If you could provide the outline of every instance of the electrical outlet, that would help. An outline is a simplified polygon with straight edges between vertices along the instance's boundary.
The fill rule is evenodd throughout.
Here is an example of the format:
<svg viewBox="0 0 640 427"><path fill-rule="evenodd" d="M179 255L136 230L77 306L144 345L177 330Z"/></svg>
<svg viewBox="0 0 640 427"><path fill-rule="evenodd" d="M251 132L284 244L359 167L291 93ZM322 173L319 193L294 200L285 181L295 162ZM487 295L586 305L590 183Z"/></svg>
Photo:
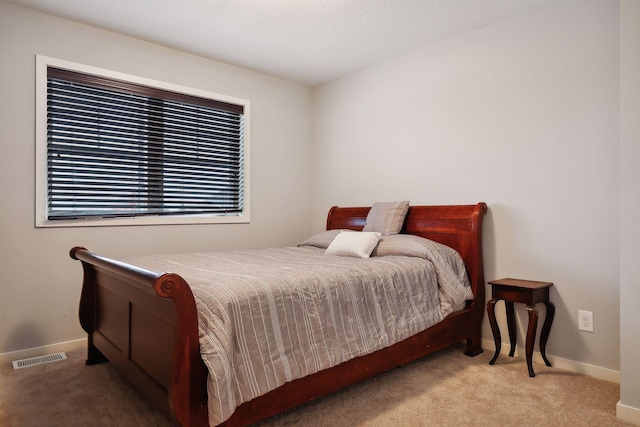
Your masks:
<svg viewBox="0 0 640 427"><path fill-rule="evenodd" d="M579 310L578 313L578 322L579 330L591 332L594 332L593 323L593 314L591 311L587 311Z"/></svg>

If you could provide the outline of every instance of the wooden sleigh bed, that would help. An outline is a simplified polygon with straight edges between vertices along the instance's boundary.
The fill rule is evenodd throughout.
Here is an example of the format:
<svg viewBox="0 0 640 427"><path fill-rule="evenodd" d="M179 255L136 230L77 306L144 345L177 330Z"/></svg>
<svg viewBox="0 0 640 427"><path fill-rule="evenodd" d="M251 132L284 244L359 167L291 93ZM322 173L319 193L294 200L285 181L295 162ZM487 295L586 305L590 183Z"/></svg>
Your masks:
<svg viewBox="0 0 640 427"><path fill-rule="evenodd" d="M87 365L110 361L125 378L154 406L169 419L184 427L208 425L207 395L207 369L200 355L197 307L190 287L181 276L171 273L158 273L94 254L81 247L74 247L70 253L71 258L82 261L84 276L79 313L81 325L88 334ZM429 206L411 206L401 232L427 238L454 248L463 257L474 297L463 310L452 313L435 325L389 347L350 360L328 369L288 382L272 391L240 405L223 425L229 426L248 425L375 375L466 340L466 356L481 354L481 327L485 304L485 291L482 250L482 221L487 208L483 202L473 205ZM328 214L326 230L341 229L362 230L370 207L332 207Z"/></svg>

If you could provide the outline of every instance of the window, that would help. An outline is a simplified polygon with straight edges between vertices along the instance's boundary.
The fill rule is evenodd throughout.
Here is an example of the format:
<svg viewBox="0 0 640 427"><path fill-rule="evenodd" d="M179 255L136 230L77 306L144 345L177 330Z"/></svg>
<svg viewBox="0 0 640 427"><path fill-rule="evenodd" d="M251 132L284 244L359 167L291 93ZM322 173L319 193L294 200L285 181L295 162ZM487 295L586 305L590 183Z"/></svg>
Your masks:
<svg viewBox="0 0 640 427"><path fill-rule="evenodd" d="M45 199L44 211L37 215L37 226L70 225L97 225L192 222L238 222L232 219L247 221L247 134L248 102L170 85L93 69L89 72L49 58L38 57L40 75L38 80L46 79L46 112L39 127L45 133L37 152L47 176L39 179L40 197Z"/></svg>

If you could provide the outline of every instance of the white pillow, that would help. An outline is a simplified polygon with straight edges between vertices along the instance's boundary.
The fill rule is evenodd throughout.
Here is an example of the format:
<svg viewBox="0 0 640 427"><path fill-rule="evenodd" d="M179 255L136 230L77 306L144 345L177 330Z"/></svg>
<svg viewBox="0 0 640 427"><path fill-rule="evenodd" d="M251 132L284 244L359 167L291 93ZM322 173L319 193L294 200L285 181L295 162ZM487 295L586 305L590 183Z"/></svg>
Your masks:
<svg viewBox="0 0 640 427"><path fill-rule="evenodd" d="M337 235L328 247L325 254L330 255L349 256L353 257L368 258L378 243L381 237L381 233L377 232L350 232L342 232Z"/></svg>

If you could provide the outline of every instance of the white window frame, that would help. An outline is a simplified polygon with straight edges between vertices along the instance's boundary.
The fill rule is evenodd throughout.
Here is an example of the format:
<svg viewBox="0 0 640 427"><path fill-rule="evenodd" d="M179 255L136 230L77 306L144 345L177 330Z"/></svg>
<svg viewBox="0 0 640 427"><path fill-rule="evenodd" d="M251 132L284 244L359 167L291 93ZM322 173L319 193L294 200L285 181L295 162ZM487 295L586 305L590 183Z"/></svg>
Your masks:
<svg viewBox="0 0 640 427"><path fill-rule="evenodd" d="M36 62L35 155L35 224L36 228L45 227L125 226L146 225L194 224L223 223L250 223L250 170L249 166L250 152L250 104L248 100L183 86L76 63L36 54ZM47 67L53 67L120 80L161 89L244 106L244 173L243 177L244 199L242 212L230 214L207 214L189 215L147 216L120 218L98 218L59 220L48 220L47 215L47 178L48 172L47 155Z"/></svg>

